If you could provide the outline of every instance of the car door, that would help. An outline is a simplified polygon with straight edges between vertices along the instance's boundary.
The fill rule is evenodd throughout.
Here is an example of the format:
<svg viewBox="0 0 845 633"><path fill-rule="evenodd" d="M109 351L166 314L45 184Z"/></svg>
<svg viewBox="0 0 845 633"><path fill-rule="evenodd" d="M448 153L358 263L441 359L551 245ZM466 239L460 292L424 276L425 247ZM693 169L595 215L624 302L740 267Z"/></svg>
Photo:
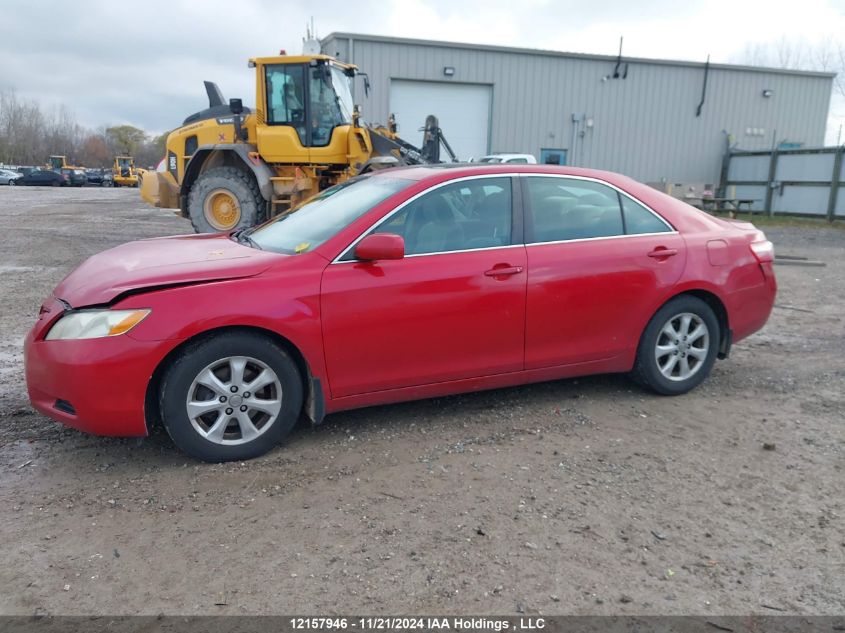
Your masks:
<svg viewBox="0 0 845 633"><path fill-rule="evenodd" d="M335 398L383 390L423 385L521 370L523 366L526 277L526 252L522 243L520 207L514 204L514 180L508 176L463 179L436 186L398 207L368 232L400 234L406 242L404 259L364 262L354 259L354 244L324 271L321 290L321 306L324 345L331 395Z"/></svg>
<svg viewBox="0 0 845 633"><path fill-rule="evenodd" d="M686 253L683 239L668 223L652 211L617 189L592 179L569 177L531 177L523 177L526 211L526 242L528 269L526 320L526 369L593 361L611 358L636 345L643 326L651 316L655 300L678 280L684 269Z"/></svg>

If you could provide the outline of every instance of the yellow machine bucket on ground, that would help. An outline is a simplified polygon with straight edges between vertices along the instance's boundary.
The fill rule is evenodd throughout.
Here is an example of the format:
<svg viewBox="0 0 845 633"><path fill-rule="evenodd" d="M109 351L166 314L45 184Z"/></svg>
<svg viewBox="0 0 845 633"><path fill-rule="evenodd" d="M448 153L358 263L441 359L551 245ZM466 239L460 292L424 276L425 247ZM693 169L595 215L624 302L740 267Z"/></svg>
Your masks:
<svg viewBox="0 0 845 633"><path fill-rule="evenodd" d="M178 194L178 190L168 181L166 173L157 171L145 171L140 175L140 192L142 199L146 201L150 205L161 208L179 208Z"/></svg>

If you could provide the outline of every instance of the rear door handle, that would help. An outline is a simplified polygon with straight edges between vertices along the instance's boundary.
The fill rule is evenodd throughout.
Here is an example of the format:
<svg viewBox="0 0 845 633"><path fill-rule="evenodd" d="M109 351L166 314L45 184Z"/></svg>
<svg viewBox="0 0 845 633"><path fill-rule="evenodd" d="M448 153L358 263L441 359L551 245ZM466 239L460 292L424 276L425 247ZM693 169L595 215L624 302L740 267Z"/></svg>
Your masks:
<svg viewBox="0 0 845 633"><path fill-rule="evenodd" d="M670 249L659 247L648 253L648 256L654 258L667 258L675 255L678 253L677 249Z"/></svg>
<svg viewBox="0 0 845 633"><path fill-rule="evenodd" d="M492 269L485 271L484 275L491 277L509 276L521 273L523 270L523 266L506 266L502 267L495 267Z"/></svg>

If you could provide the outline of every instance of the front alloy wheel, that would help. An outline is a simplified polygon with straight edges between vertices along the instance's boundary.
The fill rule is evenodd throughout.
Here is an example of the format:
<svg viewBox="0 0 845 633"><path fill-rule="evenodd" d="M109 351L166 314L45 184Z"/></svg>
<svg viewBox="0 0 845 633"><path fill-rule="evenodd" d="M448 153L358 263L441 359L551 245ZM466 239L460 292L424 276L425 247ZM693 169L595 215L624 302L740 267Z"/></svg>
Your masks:
<svg viewBox="0 0 845 633"><path fill-rule="evenodd" d="M222 332L187 345L173 361L162 377L159 393L159 406L163 424L176 445L191 456L208 462L218 462L249 459L263 454L275 447L293 428L301 412L303 396L303 381L296 364L284 348L271 339L248 331L237 330Z"/></svg>
<svg viewBox="0 0 845 633"><path fill-rule="evenodd" d="M224 445L234 445L247 443L257 438L269 428L281 410L283 394L281 383L273 369L258 359L242 356L234 356L215 361L200 371L189 388L186 404L187 414L195 430L208 441Z"/></svg>

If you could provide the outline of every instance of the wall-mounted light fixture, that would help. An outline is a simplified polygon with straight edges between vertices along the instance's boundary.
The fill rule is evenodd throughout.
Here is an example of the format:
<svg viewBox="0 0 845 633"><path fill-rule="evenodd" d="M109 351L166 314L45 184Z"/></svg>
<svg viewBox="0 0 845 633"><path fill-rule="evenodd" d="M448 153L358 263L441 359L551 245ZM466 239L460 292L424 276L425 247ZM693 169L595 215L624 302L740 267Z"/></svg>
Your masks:
<svg viewBox="0 0 845 633"><path fill-rule="evenodd" d="M765 98L769 98L773 95L773 91L770 89L764 89L762 92L762 96Z"/></svg>
<svg viewBox="0 0 845 633"><path fill-rule="evenodd" d="M454 76L455 74L455 67L447 66L443 68L443 74L448 77Z"/></svg>

